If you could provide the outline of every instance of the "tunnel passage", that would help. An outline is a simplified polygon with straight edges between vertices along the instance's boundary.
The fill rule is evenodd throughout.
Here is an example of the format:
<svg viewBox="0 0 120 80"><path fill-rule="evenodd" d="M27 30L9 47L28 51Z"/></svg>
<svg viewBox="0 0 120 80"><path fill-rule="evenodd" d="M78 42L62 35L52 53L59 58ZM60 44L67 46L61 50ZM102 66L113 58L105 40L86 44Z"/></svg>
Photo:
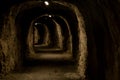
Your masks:
<svg viewBox="0 0 120 80"><path fill-rule="evenodd" d="M119 55L118 55L120 51L119 48L119 36L116 34L119 34L119 18L120 20L118 13L119 15L119 5L118 0L111 1L107 0L91 0L93 1L87 0L58 0L61 1L66 1L76 4L81 12L84 16L87 34L88 36L88 50L89 54L88 58L87 67L90 68L86 71L90 72L87 74L89 75L91 79L89 80L120 80L119 77ZM1 15L0 17L2 17L1 22L5 22L4 25L0 25L3 30L1 30L1 50L2 58L0 55L0 73L4 72L8 72L14 69L16 69L16 64L19 64L22 59L18 59L20 53L20 49L16 47L22 45L20 44L19 44L15 41L20 41L15 36L16 31L15 28L16 28L20 29L16 26L14 24L15 15L17 15L17 11L19 13L20 8L17 7L19 6L18 3L19 3L27 1L32 1L30 0L9 0L4 0L0 2L1 6L0 8L1 10ZM44 41L43 39L40 44L46 44L48 36L43 34L44 37ZM17 6L14 6L14 9L10 9L10 15L9 13L7 10L14 4L17 4ZM5 17L5 20L3 20L3 17ZM13 80L18 80L18 78L17 78ZM10 16L8 16L4 15L7 14ZM67 5L70 7L68 3ZM10 80L12 79L8 79L6 80ZM36 80L37 79L32 79L34 80ZM40 35L41 37L42 35L42 34ZM32 80L31 79L27 79L30 80ZM53 1L55 0L50 0ZM42 80L44 79L39 79ZM64 79L59 79L62 80ZM31 0L33 1L35 0ZM7 16L7 20L6 18Z"/></svg>
<svg viewBox="0 0 120 80"><path fill-rule="evenodd" d="M32 58L35 59L58 59L65 60L74 59L75 61L77 55L77 51L79 47L79 43L78 26L78 22L76 14L70 9L68 7L61 5L57 3L53 4L54 3L50 3L49 6L43 5L45 3L40 3L40 6L36 5L38 6L28 8L20 12L19 13L16 18L16 25L18 25L19 26L21 31L19 36L20 36L22 40L25 45L23 45L26 50L30 50L27 52L22 52L25 53L27 56L26 57L30 56L31 60Z"/></svg>
<svg viewBox="0 0 120 80"><path fill-rule="evenodd" d="M87 47L87 41L86 34L84 28L84 22L82 16L77 8L73 5L69 3L56 1L50 1L46 3L43 1L27 1L29 2L22 3L18 5L14 5L10 10L10 12L8 16L8 21L5 25L9 31L7 39L12 41L11 42L3 40L3 43L10 43L2 46L7 46L11 48L10 51L8 49L6 53L11 55L11 57L15 57L14 61L12 62L15 62L9 66L12 66L12 69L10 68L9 70L13 70L14 66L15 68L20 67L20 69L20 70L24 72L21 68L26 68L25 70L29 70L26 66L31 68L29 69L32 70L34 65L35 67L39 66L39 73L44 70L50 69L49 70L48 72L52 71L54 75L56 73L55 69L51 69L56 67L59 71L60 69L60 73L59 77L62 78L61 76L68 77L68 78L73 74L76 78L76 74L78 78L85 78L86 61ZM15 50L9 46L13 46L16 45ZM36 66L35 64L33 64L37 62L41 62ZM3 29L3 30L6 35L6 29ZM42 70L42 66L41 61L44 65ZM46 77L49 73L45 73ZM10 54L10 53L14 54L14 56ZM63 73L63 72L67 70L67 72ZM71 63L69 65L68 61L69 62ZM11 45L11 43L13 44L15 45ZM63 63L60 62L62 61ZM38 77L41 78L43 77Z"/></svg>
<svg viewBox="0 0 120 80"><path fill-rule="evenodd" d="M69 40L70 34L69 30L66 30L66 31L63 29L68 27L67 26L65 23L60 23L63 24L64 24L65 27L64 26L61 30L61 26L54 20L55 16L51 19L44 18L42 19L40 18L34 22L37 23L38 20L38 24L39 25L35 25L35 26L38 30L38 36L38 38L36 33L37 33L36 31L35 33L35 29L34 32L33 39L34 37L33 42L36 40L37 41L36 39L40 38L40 34L42 34L41 37L43 37L44 34L45 36L46 34L46 38L43 38L42 39L41 41L43 41L44 40L45 44L42 44L44 45L40 48L44 47L43 48L47 47L45 48L49 47L47 48L55 48L57 50L58 47L58 51L63 49L67 48L66 44L65 43L69 43L72 41ZM49 31L45 33L43 32L44 30L43 29L39 24L42 24L42 23L47 25L43 27L46 27L48 24L47 30ZM38 40L38 43L39 44L35 44L34 48L36 46L40 46L39 43L42 43L40 42L39 41L41 40ZM47 37L48 34L49 36L49 37L48 39ZM66 33L66 37L65 38L65 33ZM62 32L64 31L64 35ZM58 20L60 20L59 17ZM63 21L61 18L62 22L63 22ZM70 46L69 44L68 48ZM50 49L47 50L50 51ZM69 32L67 33L65 32ZM35 36L36 34L36 38ZM67 41L68 38L68 42ZM47 41L46 39L47 38ZM63 44L64 42L64 45ZM51 50L52 52L52 49Z"/></svg>

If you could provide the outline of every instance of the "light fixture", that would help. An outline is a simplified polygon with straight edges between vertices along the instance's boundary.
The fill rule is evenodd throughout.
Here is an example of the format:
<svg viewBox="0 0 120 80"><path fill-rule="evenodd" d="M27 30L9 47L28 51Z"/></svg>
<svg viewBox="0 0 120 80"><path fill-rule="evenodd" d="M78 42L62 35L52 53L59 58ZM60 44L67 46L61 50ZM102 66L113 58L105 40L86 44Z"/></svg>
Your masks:
<svg viewBox="0 0 120 80"><path fill-rule="evenodd" d="M47 7L49 4L49 2L48 1L44 1L44 3Z"/></svg>
<svg viewBox="0 0 120 80"><path fill-rule="evenodd" d="M38 25L38 23L35 23L35 25Z"/></svg>
<svg viewBox="0 0 120 80"><path fill-rule="evenodd" d="M47 16L51 18L52 16L53 15L49 15Z"/></svg>

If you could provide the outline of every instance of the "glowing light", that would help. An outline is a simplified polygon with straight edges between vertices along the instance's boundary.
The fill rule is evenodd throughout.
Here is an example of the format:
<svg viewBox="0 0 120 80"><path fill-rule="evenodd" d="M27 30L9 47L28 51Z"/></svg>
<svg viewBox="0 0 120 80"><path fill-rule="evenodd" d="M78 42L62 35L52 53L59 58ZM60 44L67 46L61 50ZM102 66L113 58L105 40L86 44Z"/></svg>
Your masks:
<svg viewBox="0 0 120 80"><path fill-rule="evenodd" d="M49 17L52 17L52 15L49 15Z"/></svg>
<svg viewBox="0 0 120 80"><path fill-rule="evenodd" d="M35 23L35 25L38 25L38 23Z"/></svg>
<svg viewBox="0 0 120 80"><path fill-rule="evenodd" d="M43 3L48 6L50 4L48 3L50 2L46 1Z"/></svg>

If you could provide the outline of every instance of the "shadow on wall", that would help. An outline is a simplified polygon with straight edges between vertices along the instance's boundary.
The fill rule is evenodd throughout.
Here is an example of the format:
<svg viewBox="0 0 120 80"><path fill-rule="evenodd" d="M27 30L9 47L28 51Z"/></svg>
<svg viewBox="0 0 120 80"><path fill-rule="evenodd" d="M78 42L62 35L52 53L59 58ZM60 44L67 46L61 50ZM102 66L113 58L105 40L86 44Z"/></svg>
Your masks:
<svg viewBox="0 0 120 80"><path fill-rule="evenodd" d="M117 35L120 33L119 24L120 18L120 14L119 3L117 0L113 1L103 0L105 1L99 0L95 1L95 0L90 1L86 0L87 1L79 1L79 3L77 5L79 6L79 10L80 10L84 17L86 28L87 37L88 41L88 67L87 71L88 77L90 80L118 80L120 79L119 76L120 75L119 70L119 48L120 44L119 39L120 41L120 36Z"/></svg>

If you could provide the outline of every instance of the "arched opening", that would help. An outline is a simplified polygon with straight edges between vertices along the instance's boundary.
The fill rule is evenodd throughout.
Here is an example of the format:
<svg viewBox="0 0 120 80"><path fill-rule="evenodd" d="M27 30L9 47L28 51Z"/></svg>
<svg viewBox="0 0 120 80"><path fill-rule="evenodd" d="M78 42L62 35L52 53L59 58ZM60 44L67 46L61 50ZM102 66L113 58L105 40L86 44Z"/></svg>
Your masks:
<svg viewBox="0 0 120 80"><path fill-rule="evenodd" d="M50 75L48 74L52 69L52 74L56 75L56 71L53 70L58 70L60 74L58 77L61 78L61 76L65 76L62 78L68 78L71 74L76 78L85 78L85 69L86 64L85 60L86 60L87 49L86 42L87 44L86 37L86 36L84 28L84 22L82 17L79 11L74 5L63 2L54 1L49 3L44 3L44 1L30 1L20 4L18 7L14 6L11 8L11 12L9 16L11 23L10 28L12 28L16 33L12 38L12 40L15 35L15 39L17 36L17 40L19 47L19 54L22 61L23 62L22 67L24 67L27 71L31 71L34 67L38 67L39 65L40 74L42 70L47 70L49 71L44 75ZM44 76L40 77L38 78L44 78L42 77ZM53 75L49 77L53 77Z"/></svg>

